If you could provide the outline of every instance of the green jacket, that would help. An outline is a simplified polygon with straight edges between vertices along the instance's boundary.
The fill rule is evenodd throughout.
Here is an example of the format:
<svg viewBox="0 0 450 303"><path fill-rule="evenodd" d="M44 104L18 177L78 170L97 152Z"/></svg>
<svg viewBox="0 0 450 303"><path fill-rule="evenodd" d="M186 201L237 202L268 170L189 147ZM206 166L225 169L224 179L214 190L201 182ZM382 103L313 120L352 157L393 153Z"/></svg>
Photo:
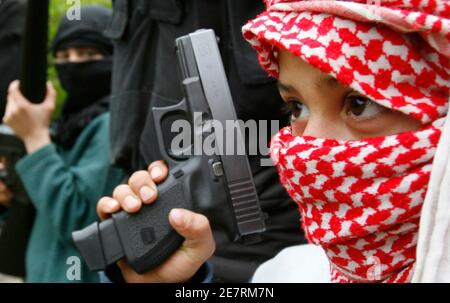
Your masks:
<svg viewBox="0 0 450 303"><path fill-rule="evenodd" d="M73 146L70 150L64 150L53 144L50 144L20 160L16 165L16 169L37 211L34 225L32 231L26 257L27 282L99 282L98 274L89 271L86 265L80 256L71 238L71 232L83 228L97 220L96 205L101 196L111 195L113 190L124 178L122 171L111 166L110 162L109 141L109 113L105 113L93 120L82 132ZM81 260L81 266L76 266L80 263L76 260Z"/></svg>

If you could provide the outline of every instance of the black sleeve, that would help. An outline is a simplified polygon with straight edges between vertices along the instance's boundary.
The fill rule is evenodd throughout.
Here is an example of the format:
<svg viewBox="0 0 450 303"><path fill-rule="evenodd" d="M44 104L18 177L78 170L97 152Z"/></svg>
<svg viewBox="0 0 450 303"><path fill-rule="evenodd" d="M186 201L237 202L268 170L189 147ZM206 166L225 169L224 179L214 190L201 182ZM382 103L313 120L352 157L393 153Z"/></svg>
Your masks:
<svg viewBox="0 0 450 303"><path fill-rule="evenodd" d="M4 0L0 2L0 28L2 29L0 33L0 38L13 34L20 35L22 34L24 26L26 13L26 0Z"/></svg>
<svg viewBox="0 0 450 303"><path fill-rule="evenodd" d="M19 74L20 60L21 38L24 26L26 6L24 0L5 0L0 2L0 69L2 76L0 80L0 117L3 117L6 103L6 97L7 89L10 83L18 78Z"/></svg>
<svg viewBox="0 0 450 303"><path fill-rule="evenodd" d="M109 280L113 283L126 283L122 274L119 268L116 264L111 264L113 265L108 266L105 271L105 274Z"/></svg>

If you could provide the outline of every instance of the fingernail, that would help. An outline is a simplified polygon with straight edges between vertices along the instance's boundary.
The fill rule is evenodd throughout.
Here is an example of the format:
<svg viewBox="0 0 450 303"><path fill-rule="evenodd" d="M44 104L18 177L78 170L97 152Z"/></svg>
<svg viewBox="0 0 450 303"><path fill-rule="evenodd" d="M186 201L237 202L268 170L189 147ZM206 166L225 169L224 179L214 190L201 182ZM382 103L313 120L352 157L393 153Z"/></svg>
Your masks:
<svg viewBox="0 0 450 303"><path fill-rule="evenodd" d="M129 209L133 209L139 207L139 201L132 196L127 196L124 200L125 206Z"/></svg>
<svg viewBox="0 0 450 303"><path fill-rule="evenodd" d="M148 201L152 199L154 195L154 191L149 187L145 186L140 189L140 195L142 200L144 201Z"/></svg>
<svg viewBox="0 0 450 303"><path fill-rule="evenodd" d="M182 210L178 209L173 209L170 214L171 218L175 225L179 226L180 227L184 227L185 223L185 218L184 213Z"/></svg>
<svg viewBox="0 0 450 303"><path fill-rule="evenodd" d="M158 167L156 167L151 170L151 175L153 179L157 179L161 177L163 173L161 169Z"/></svg>
<svg viewBox="0 0 450 303"><path fill-rule="evenodd" d="M114 212L119 206L119 205L118 201L117 201L113 199L112 199L107 202L107 206L110 212Z"/></svg>

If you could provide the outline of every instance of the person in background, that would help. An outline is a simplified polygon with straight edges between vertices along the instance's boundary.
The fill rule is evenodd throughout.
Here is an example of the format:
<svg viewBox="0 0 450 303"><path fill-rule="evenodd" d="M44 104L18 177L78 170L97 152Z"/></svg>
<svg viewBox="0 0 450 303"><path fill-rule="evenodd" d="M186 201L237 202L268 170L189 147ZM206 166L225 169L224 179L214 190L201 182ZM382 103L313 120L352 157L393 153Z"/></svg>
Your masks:
<svg viewBox="0 0 450 303"><path fill-rule="evenodd" d="M0 146L0 181L0 272L9 276L14 276L12 280L8 277L4 278L3 281L16 281L23 278L25 274L25 252L34 216L34 212L33 208L14 197L11 191L5 183L7 175L11 175L11 169L8 151L5 146ZM7 92L9 84L19 76L21 47L26 11L26 0L5 0L0 2L0 117L3 117L6 104ZM0 134L6 129L0 120Z"/></svg>
<svg viewBox="0 0 450 303"><path fill-rule="evenodd" d="M52 85L48 82L46 99L40 104L33 104L24 98L19 89L19 81L14 81L9 87L6 111L3 121L11 127L24 142L28 154L17 163L16 168L37 212L28 247L26 260L27 282L99 282L98 275L89 271L79 255L71 237L72 232L91 223L96 219L95 204L100 197L111 192L114 187L124 178L122 171L110 165L109 150L109 96L110 90L112 45L109 39L103 36L103 32L110 17L110 10L97 6L86 6L81 9L81 21L71 21L63 17L53 44L53 48L59 79L67 95L61 114L54 124L52 137L49 126L55 106L56 93ZM71 268L69 264L78 265L73 256L81 261L81 268Z"/></svg>

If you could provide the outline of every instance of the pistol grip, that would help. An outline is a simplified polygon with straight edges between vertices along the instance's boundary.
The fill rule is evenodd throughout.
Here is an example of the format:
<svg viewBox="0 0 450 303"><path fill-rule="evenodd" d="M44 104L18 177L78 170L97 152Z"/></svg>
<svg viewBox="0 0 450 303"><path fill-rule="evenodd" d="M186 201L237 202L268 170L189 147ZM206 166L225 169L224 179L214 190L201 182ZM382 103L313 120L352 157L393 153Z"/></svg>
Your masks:
<svg viewBox="0 0 450 303"><path fill-rule="evenodd" d="M139 273L143 273L160 264L170 256L182 244L183 239L171 226L168 219L170 211L174 208L191 208L184 195L182 185L178 183L159 194L157 201L153 204L144 206L138 214L133 215L123 212L114 215L113 219L122 244L127 261L134 270Z"/></svg>
<svg viewBox="0 0 450 303"><path fill-rule="evenodd" d="M184 240L171 226L168 219L170 211L174 208L192 209L192 205L186 198L182 183L172 176L160 186L158 200L150 205L144 205L137 214L129 214L123 211L115 214L111 218L100 223L95 223L80 231L72 233L76 245L87 262L89 269L95 271L102 270L124 257L130 265L137 273L141 274L149 271L163 262L179 248Z"/></svg>

